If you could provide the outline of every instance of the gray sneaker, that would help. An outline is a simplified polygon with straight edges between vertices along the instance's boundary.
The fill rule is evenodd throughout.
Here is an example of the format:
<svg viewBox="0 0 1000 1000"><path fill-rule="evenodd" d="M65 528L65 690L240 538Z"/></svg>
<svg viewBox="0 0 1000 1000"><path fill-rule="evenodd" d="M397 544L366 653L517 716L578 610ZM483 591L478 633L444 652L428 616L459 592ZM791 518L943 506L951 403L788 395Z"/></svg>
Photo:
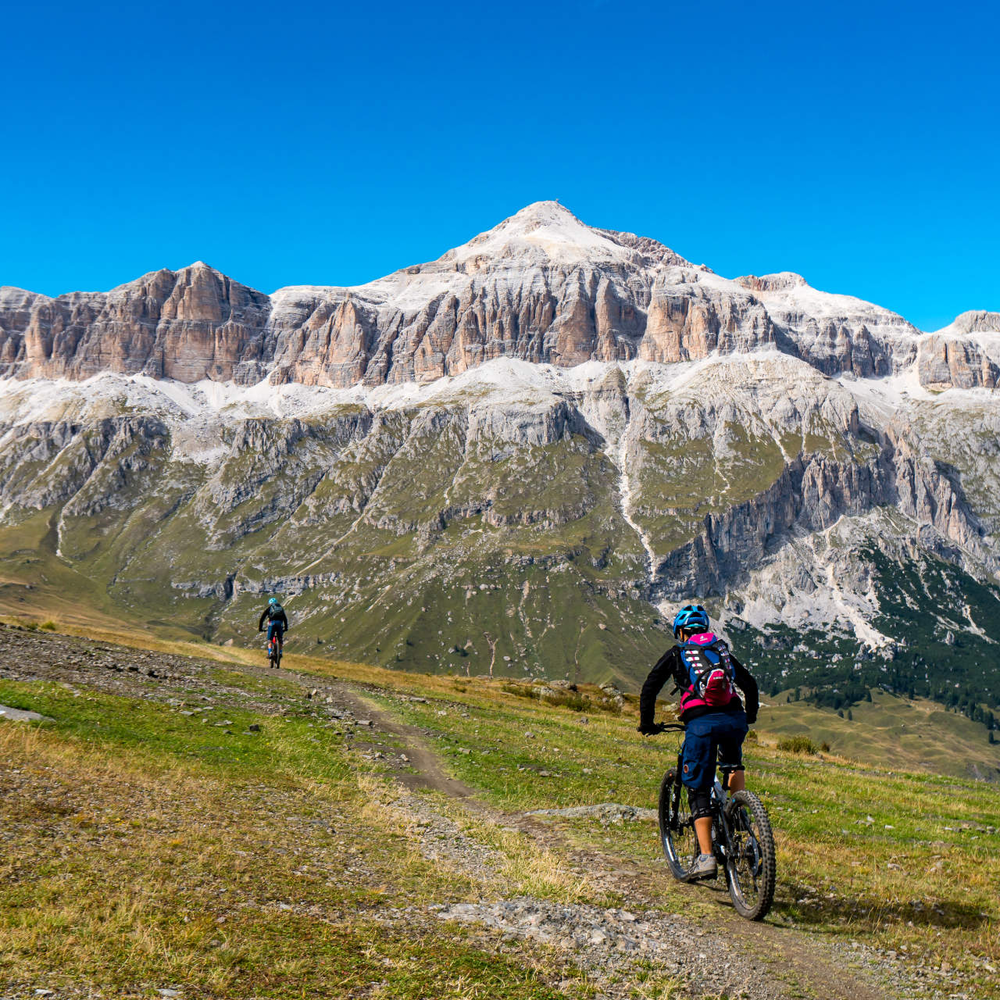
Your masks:
<svg viewBox="0 0 1000 1000"><path fill-rule="evenodd" d="M694 860L687 873L689 880L716 878L718 869L716 857L711 854L699 854Z"/></svg>

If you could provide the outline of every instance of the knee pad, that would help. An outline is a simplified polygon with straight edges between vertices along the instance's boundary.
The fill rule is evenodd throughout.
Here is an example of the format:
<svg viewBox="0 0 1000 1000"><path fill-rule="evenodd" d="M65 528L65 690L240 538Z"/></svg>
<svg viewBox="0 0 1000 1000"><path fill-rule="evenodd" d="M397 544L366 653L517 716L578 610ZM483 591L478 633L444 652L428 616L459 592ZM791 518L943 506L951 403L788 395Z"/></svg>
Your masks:
<svg viewBox="0 0 1000 1000"><path fill-rule="evenodd" d="M709 789L688 789L688 796L692 819L696 820L702 818L709 817L711 814L710 801L711 803L711 793Z"/></svg>

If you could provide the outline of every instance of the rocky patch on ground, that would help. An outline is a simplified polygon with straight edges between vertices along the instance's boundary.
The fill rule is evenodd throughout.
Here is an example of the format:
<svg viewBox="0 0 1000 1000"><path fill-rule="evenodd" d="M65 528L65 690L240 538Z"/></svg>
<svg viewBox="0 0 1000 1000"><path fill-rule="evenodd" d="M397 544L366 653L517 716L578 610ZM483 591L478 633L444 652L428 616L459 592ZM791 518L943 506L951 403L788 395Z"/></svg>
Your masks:
<svg viewBox="0 0 1000 1000"><path fill-rule="evenodd" d="M598 982L607 995L615 995L615 986L607 979L654 965L667 974L688 981L696 996L723 994L734 997L767 998L782 995L782 987L761 973L759 964L746 957L719 936L697 928L682 918L651 909L636 913L622 908L564 904L529 898L518 898L486 903L462 903L435 908L437 917L444 921L477 923L501 933L506 938L524 938L559 949L575 951L584 967Z"/></svg>
<svg viewBox="0 0 1000 1000"><path fill-rule="evenodd" d="M630 806L618 803L601 803L594 805L549 809L533 810L527 815L559 817L571 819L594 817L598 819L602 826L617 825L624 822L647 821L656 821L657 815L655 810Z"/></svg>

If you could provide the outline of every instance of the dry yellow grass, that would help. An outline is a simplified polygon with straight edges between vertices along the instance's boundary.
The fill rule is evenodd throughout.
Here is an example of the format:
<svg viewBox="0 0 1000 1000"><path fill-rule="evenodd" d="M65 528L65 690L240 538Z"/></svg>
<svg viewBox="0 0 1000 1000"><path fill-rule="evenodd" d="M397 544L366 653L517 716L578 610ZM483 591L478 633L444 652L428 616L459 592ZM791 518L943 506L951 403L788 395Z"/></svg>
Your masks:
<svg viewBox="0 0 1000 1000"><path fill-rule="evenodd" d="M367 769L362 758L337 763L342 750L321 741L305 720L269 720L264 724L273 762L223 768L133 745L126 750L53 731L0 722L0 813L7 849L0 864L0 981L12 989L100 987L106 996L141 996L158 987L180 985L203 996L341 996L352 988L387 997L555 997L540 974L545 967L529 946L511 946L511 958L492 956L420 915L429 901L477 898L485 890L459 869L429 862L421 851L421 827L399 802L399 788ZM415 910L400 926L376 922L380 911L399 906ZM496 889L504 891L502 871Z"/></svg>
<svg viewBox="0 0 1000 1000"><path fill-rule="evenodd" d="M784 754L762 742L750 747L752 786L767 793L779 842L779 898L772 919L915 953L928 964L945 960L976 975L981 963L1000 964L995 885L999 876L993 835L958 830L959 825L994 823L987 813L995 789L888 770L876 764ZM433 733L450 771L499 806L513 810L607 800L654 805L658 778L670 761L669 742L639 739L630 705L622 717L594 715L581 727L578 713L504 693L499 682L407 674L291 654L285 663L302 671L361 682L430 699L425 703L380 697L379 703ZM339 785L303 772L287 778L289 811L305 812L319 801L352 817L365 850L391 830L391 868L364 876L366 899L387 884L397 896L428 873L420 852L418 824L398 802L398 791L362 768L357 776ZM506 859L488 888L572 900L588 898L588 887L558 858L457 804L441 805L469 838L497 851ZM176 851L176 862L203 872L217 864L231 872L255 870L236 852L248 849L222 829L197 850L159 830L153 809L140 815L140 829L114 822L135 818L118 806L117 811L85 810L69 818L85 833L98 829L103 843L149 847L131 855L155 873L158 855ZM152 941L183 950L194 946L177 927L168 933L135 905L160 898L155 881L149 891L132 886L101 919L120 928L138 919L148 942L122 960L131 969L151 960ZM213 816L210 775L156 760L144 761L140 752L133 763L139 778L112 775L107 783L140 788L139 779L167 773L159 787L169 789L178 774L197 783L191 794L200 805L187 821L198 827L197 811ZM654 831L642 823L615 831L613 848L600 830L590 830L580 841L648 863L658 850ZM158 641L154 648L212 656L221 663L261 663L257 651ZM235 919L226 918L226 949L240 949ZM280 857L275 866L276 879L302 880ZM331 904L327 920L347 927L343 903ZM433 874L461 892L455 873L439 864ZM208 912L218 913L218 883L208 880ZM458 748L492 745L490 759L459 753ZM76 763L72 754L47 766L71 772ZM265 818L261 824L280 843L281 827ZM352 940L368 939L368 928L354 922ZM58 885L46 883L54 906L70 904L55 895ZM264 951L250 951L243 964L262 963ZM56 940L68 933L58 921L48 929ZM543 770L559 772L558 781L540 777ZM225 781L214 794L234 794ZM197 880L187 891L204 893ZM287 968L304 959L289 956Z"/></svg>

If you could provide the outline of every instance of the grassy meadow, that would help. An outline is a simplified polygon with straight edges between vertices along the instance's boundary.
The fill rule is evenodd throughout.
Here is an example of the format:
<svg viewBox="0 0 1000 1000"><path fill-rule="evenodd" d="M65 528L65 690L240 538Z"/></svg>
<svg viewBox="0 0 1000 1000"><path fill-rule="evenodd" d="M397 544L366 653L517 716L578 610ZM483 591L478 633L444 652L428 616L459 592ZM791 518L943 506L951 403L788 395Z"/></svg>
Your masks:
<svg viewBox="0 0 1000 1000"><path fill-rule="evenodd" d="M472 997L542 998L591 995L585 984L558 992L541 973L543 953L511 947L503 955L460 928L444 932L420 914L432 903L480 897L483 890L452 868L425 860L419 849L420 827L393 807L394 790L361 755L348 751L342 731L319 726L305 715L275 718L224 708L227 733L185 713L182 705L200 706L196 693L176 707L73 690L58 684L0 681L0 703L48 713L60 721L36 726L0 721L5 849L0 866L0 978L12 995L33 995L36 989L60 990L82 982L101 986L108 996L156 996L159 989L178 989L197 996ZM527 843L507 844L492 831L478 831L486 844L506 846L510 861L495 891L532 892L577 899L580 882ZM412 922L385 919L391 910L414 909ZM576 969L556 969L573 986Z"/></svg>
<svg viewBox="0 0 1000 1000"><path fill-rule="evenodd" d="M485 888L451 866L423 856L420 825L394 805L396 789L379 760L352 749L341 724L318 722L311 709L274 716L223 708L228 734L189 713L211 695L192 690L174 704L122 698L54 683L0 680L0 703L35 710L58 721L27 725L0 721L0 754L6 763L2 811L6 848L0 867L0 978L31 988L83 981L101 982L115 995L143 995L179 984L207 996L535 997L594 995L585 973L564 963L554 978L552 954L524 943L504 947L468 929L427 925L427 905L516 895L628 904L597 892L566 853L478 818L433 792L436 808L454 816L466 836L506 859ZM888 757L898 731L931 710L876 694L866 723L800 704L766 706L746 748L749 782L770 810L778 845L778 894L768 922L791 932L879 948L918 970L930 989L955 974L984 998L999 989L1000 788L995 784L905 767ZM619 712L599 707L599 690L585 685L558 704L538 698L527 683L398 672L289 654L285 665L299 672L349 682L374 706L419 729L446 769L502 815L607 802L653 808L661 775L676 754L677 736L640 737L634 698ZM605 827L595 819L546 819L558 843L631 866L663 910L717 922L722 891L676 885L666 873L653 823L641 821ZM217 659L219 677L282 691L285 677L241 674L240 666L262 662L259 650L182 643L108 629L93 638ZM868 733L854 756L780 751L778 741L801 731L836 748L847 725ZM650 982L634 995L671 997L675 984ZM414 914L403 933L400 910Z"/></svg>

